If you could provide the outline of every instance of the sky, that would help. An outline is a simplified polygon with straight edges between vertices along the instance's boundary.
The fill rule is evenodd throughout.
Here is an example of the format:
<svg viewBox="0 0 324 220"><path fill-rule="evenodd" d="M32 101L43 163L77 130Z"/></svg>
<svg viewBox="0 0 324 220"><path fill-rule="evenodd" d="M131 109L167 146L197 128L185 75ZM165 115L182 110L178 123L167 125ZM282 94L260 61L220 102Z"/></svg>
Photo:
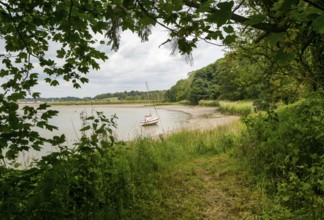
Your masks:
<svg viewBox="0 0 324 220"><path fill-rule="evenodd" d="M193 52L193 64L186 62L184 57L177 55L171 55L171 48L167 45L159 47L168 37L166 31L161 28L154 28L148 42L142 43L138 36L130 32L122 32L121 37L120 49L116 52L110 51L109 47L105 45L101 46L100 50L108 52L109 59L100 63L100 70L93 70L86 76L89 80L89 83L81 85L81 89L74 89L71 83L64 81L60 81L60 85L56 87L51 87L42 80L39 83L32 91L41 93L41 97L62 97L71 96L83 98L84 97L93 97L99 94L135 90L142 91L146 90L145 82L147 82L150 90L163 90L168 89L175 84L178 80L187 78L187 74L192 71L199 69L211 63L224 56L224 48L203 42L198 43L197 47Z"/></svg>

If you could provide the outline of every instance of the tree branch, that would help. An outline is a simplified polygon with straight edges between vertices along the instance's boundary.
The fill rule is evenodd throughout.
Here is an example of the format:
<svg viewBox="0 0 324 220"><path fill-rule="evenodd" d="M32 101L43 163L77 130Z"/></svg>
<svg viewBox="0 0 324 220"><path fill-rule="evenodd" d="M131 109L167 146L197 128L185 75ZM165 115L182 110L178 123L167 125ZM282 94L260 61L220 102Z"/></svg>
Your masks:
<svg viewBox="0 0 324 220"><path fill-rule="evenodd" d="M287 29L276 25L268 23L259 23L257 24L249 25L252 27L256 29L262 30L267 32L278 33L283 32ZM245 22L249 21L250 19L246 17L233 13L232 12L231 20L232 20L237 23L245 25ZM199 10L200 4L191 0L183 0L186 6L187 5L189 7L193 7ZM219 13L220 10L215 8L210 8L210 13Z"/></svg>
<svg viewBox="0 0 324 220"><path fill-rule="evenodd" d="M320 5L309 0L305 0L303 1L314 7L323 11L324 11L324 7L320 6Z"/></svg>
<svg viewBox="0 0 324 220"><path fill-rule="evenodd" d="M232 12L233 13L239 9L241 7L245 1L246 0L242 0L234 9Z"/></svg>

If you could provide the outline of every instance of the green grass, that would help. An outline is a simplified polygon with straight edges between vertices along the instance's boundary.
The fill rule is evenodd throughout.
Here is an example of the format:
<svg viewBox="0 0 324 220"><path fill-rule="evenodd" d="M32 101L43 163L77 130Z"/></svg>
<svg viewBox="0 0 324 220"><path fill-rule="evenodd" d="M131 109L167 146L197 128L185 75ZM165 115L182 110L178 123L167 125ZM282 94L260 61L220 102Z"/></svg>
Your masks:
<svg viewBox="0 0 324 220"><path fill-rule="evenodd" d="M120 143L113 146L107 145L99 151L85 147L90 143L85 139L78 152L73 154L72 151L64 151L61 159L55 154L48 156L46 161L52 163L50 169L43 161L37 169L19 171L6 169L1 170L5 175L0 176L3 186L0 190L4 190L0 204L0 216L4 219L13 219L18 216L35 217L47 216L50 211L62 217L72 217L76 219L253 219L266 216L270 220L282 213L281 209L276 208L275 203L264 194L262 189L252 182L251 174L242 168L240 160L236 159L236 149L239 144L242 127L241 122L237 121L230 124L206 131L195 130L191 131L185 130L172 134L155 138L141 138L125 143ZM9 212L6 205L10 205ZM74 210L67 209L71 206Z"/></svg>
<svg viewBox="0 0 324 220"><path fill-rule="evenodd" d="M227 114L240 115L242 116L247 115L253 112L253 102L251 101L238 101L234 102L228 101L219 101L219 105L220 111Z"/></svg>
<svg viewBox="0 0 324 220"><path fill-rule="evenodd" d="M214 107L218 107L219 105L219 101L215 100L200 100L198 104L200 106Z"/></svg>
<svg viewBox="0 0 324 220"><path fill-rule="evenodd" d="M232 156L237 143L241 126L240 122L236 122L210 131L190 131L184 130L166 137L162 137L155 139L140 139L127 143L128 153L128 159L131 163L130 167L133 171L132 183L133 189L134 203L129 213L132 219L233 219L254 218L261 215L266 210L270 210L273 206L271 200L259 189L250 182L249 172L241 169L240 162Z"/></svg>

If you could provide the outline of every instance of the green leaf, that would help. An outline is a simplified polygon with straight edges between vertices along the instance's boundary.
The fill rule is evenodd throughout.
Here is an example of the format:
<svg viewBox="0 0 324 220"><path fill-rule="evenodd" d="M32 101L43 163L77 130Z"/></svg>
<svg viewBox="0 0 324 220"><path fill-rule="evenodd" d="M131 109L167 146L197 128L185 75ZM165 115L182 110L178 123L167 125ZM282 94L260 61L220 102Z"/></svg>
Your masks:
<svg viewBox="0 0 324 220"><path fill-rule="evenodd" d="M236 41L234 40L238 37L235 35L227 35L224 40L224 43L228 45L234 42Z"/></svg>
<svg viewBox="0 0 324 220"><path fill-rule="evenodd" d="M89 124L88 126L86 126L80 129L81 132L89 130L91 127Z"/></svg>
<svg viewBox="0 0 324 220"><path fill-rule="evenodd" d="M266 19L266 15L260 14L256 15L249 16L249 20L244 22L244 24L249 25L253 25L261 23Z"/></svg>
<svg viewBox="0 0 324 220"><path fill-rule="evenodd" d="M324 13L323 13L315 19L312 24L316 31L321 34L324 34Z"/></svg>
<svg viewBox="0 0 324 220"><path fill-rule="evenodd" d="M59 82L56 80L54 80L50 82L51 87L52 86L56 86L59 85Z"/></svg>
<svg viewBox="0 0 324 220"><path fill-rule="evenodd" d="M272 33L267 37L267 41L271 44L269 45L275 45L276 43L281 41L285 39L286 35L286 33L284 32L280 32L282 33Z"/></svg>
<svg viewBox="0 0 324 220"><path fill-rule="evenodd" d="M213 13L212 12L208 18L211 22L215 22L217 25L219 27L227 23L229 19L230 19L232 15L232 11L231 10L234 4L233 1L229 1L231 2L221 2L217 4L217 6L219 9L217 12Z"/></svg>
<svg viewBox="0 0 324 220"><path fill-rule="evenodd" d="M290 198L288 195L284 195L286 196L282 196L283 201L287 202Z"/></svg>
<svg viewBox="0 0 324 220"><path fill-rule="evenodd" d="M295 54L294 53L290 53L286 52L282 49L280 49L276 54L274 58L276 59L278 63L284 64L294 59L295 58Z"/></svg>
<svg viewBox="0 0 324 220"><path fill-rule="evenodd" d="M286 12L290 10L292 6L298 4L299 0L284 0L283 3L282 3L280 8L282 12Z"/></svg>
<svg viewBox="0 0 324 220"><path fill-rule="evenodd" d="M34 92L32 95L33 98L35 99L40 97L40 93L38 92Z"/></svg>
<svg viewBox="0 0 324 220"><path fill-rule="evenodd" d="M64 58L65 54L65 52L64 48L59 49L61 50L57 50L57 57L60 58Z"/></svg>
<svg viewBox="0 0 324 220"><path fill-rule="evenodd" d="M80 79L81 83L84 83L82 84L87 83L89 82L89 79L83 77L81 78Z"/></svg>
<svg viewBox="0 0 324 220"><path fill-rule="evenodd" d="M150 25L154 26L156 23L157 22L153 19L149 17L145 16L145 17L142 18L144 19L141 19L142 24L145 26L150 26Z"/></svg>
<svg viewBox="0 0 324 220"><path fill-rule="evenodd" d="M234 32L234 28L230 25L228 26L226 26L223 28L226 33L233 33Z"/></svg>

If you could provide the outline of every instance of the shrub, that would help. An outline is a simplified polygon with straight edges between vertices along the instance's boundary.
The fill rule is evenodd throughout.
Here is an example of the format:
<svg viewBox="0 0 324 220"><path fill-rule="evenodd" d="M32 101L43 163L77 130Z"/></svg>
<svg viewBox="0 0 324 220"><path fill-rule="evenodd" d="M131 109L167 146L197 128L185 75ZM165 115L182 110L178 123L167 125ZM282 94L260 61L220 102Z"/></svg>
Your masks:
<svg viewBox="0 0 324 220"><path fill-rule="evenodd" d="M126 214L124 208L131 200L131 194L132 190L129 184L129 165L124 155L125 149L123 143L116 143L112 135L111 126L114 126L114 119L107 119L103 114L99 113L97 118L91 117L87 118L93 123L82 128L83 135L78 143L75 144L75 148L71 149L66 147L61 147L61 151L52 153L44 157L34 165L35 167L24 170L17 170L0 166L0 219L122 219Z"/></svg>
<svg viewBox="0 0 324 220"><path fill-rule="evenodd" d="M324 122L324 98L316 97L300 101L294 104L282 107L273 112L255 114L244 119L246 126L246 131L239 150L239 154L251 170L260 177L265 176L268 182L268 188L269 192L275 194L279 202L293 210L300 216L304 215L310 218L318 219L324 217L322 210L324 203L324 132L323 128Z"/></svg>

